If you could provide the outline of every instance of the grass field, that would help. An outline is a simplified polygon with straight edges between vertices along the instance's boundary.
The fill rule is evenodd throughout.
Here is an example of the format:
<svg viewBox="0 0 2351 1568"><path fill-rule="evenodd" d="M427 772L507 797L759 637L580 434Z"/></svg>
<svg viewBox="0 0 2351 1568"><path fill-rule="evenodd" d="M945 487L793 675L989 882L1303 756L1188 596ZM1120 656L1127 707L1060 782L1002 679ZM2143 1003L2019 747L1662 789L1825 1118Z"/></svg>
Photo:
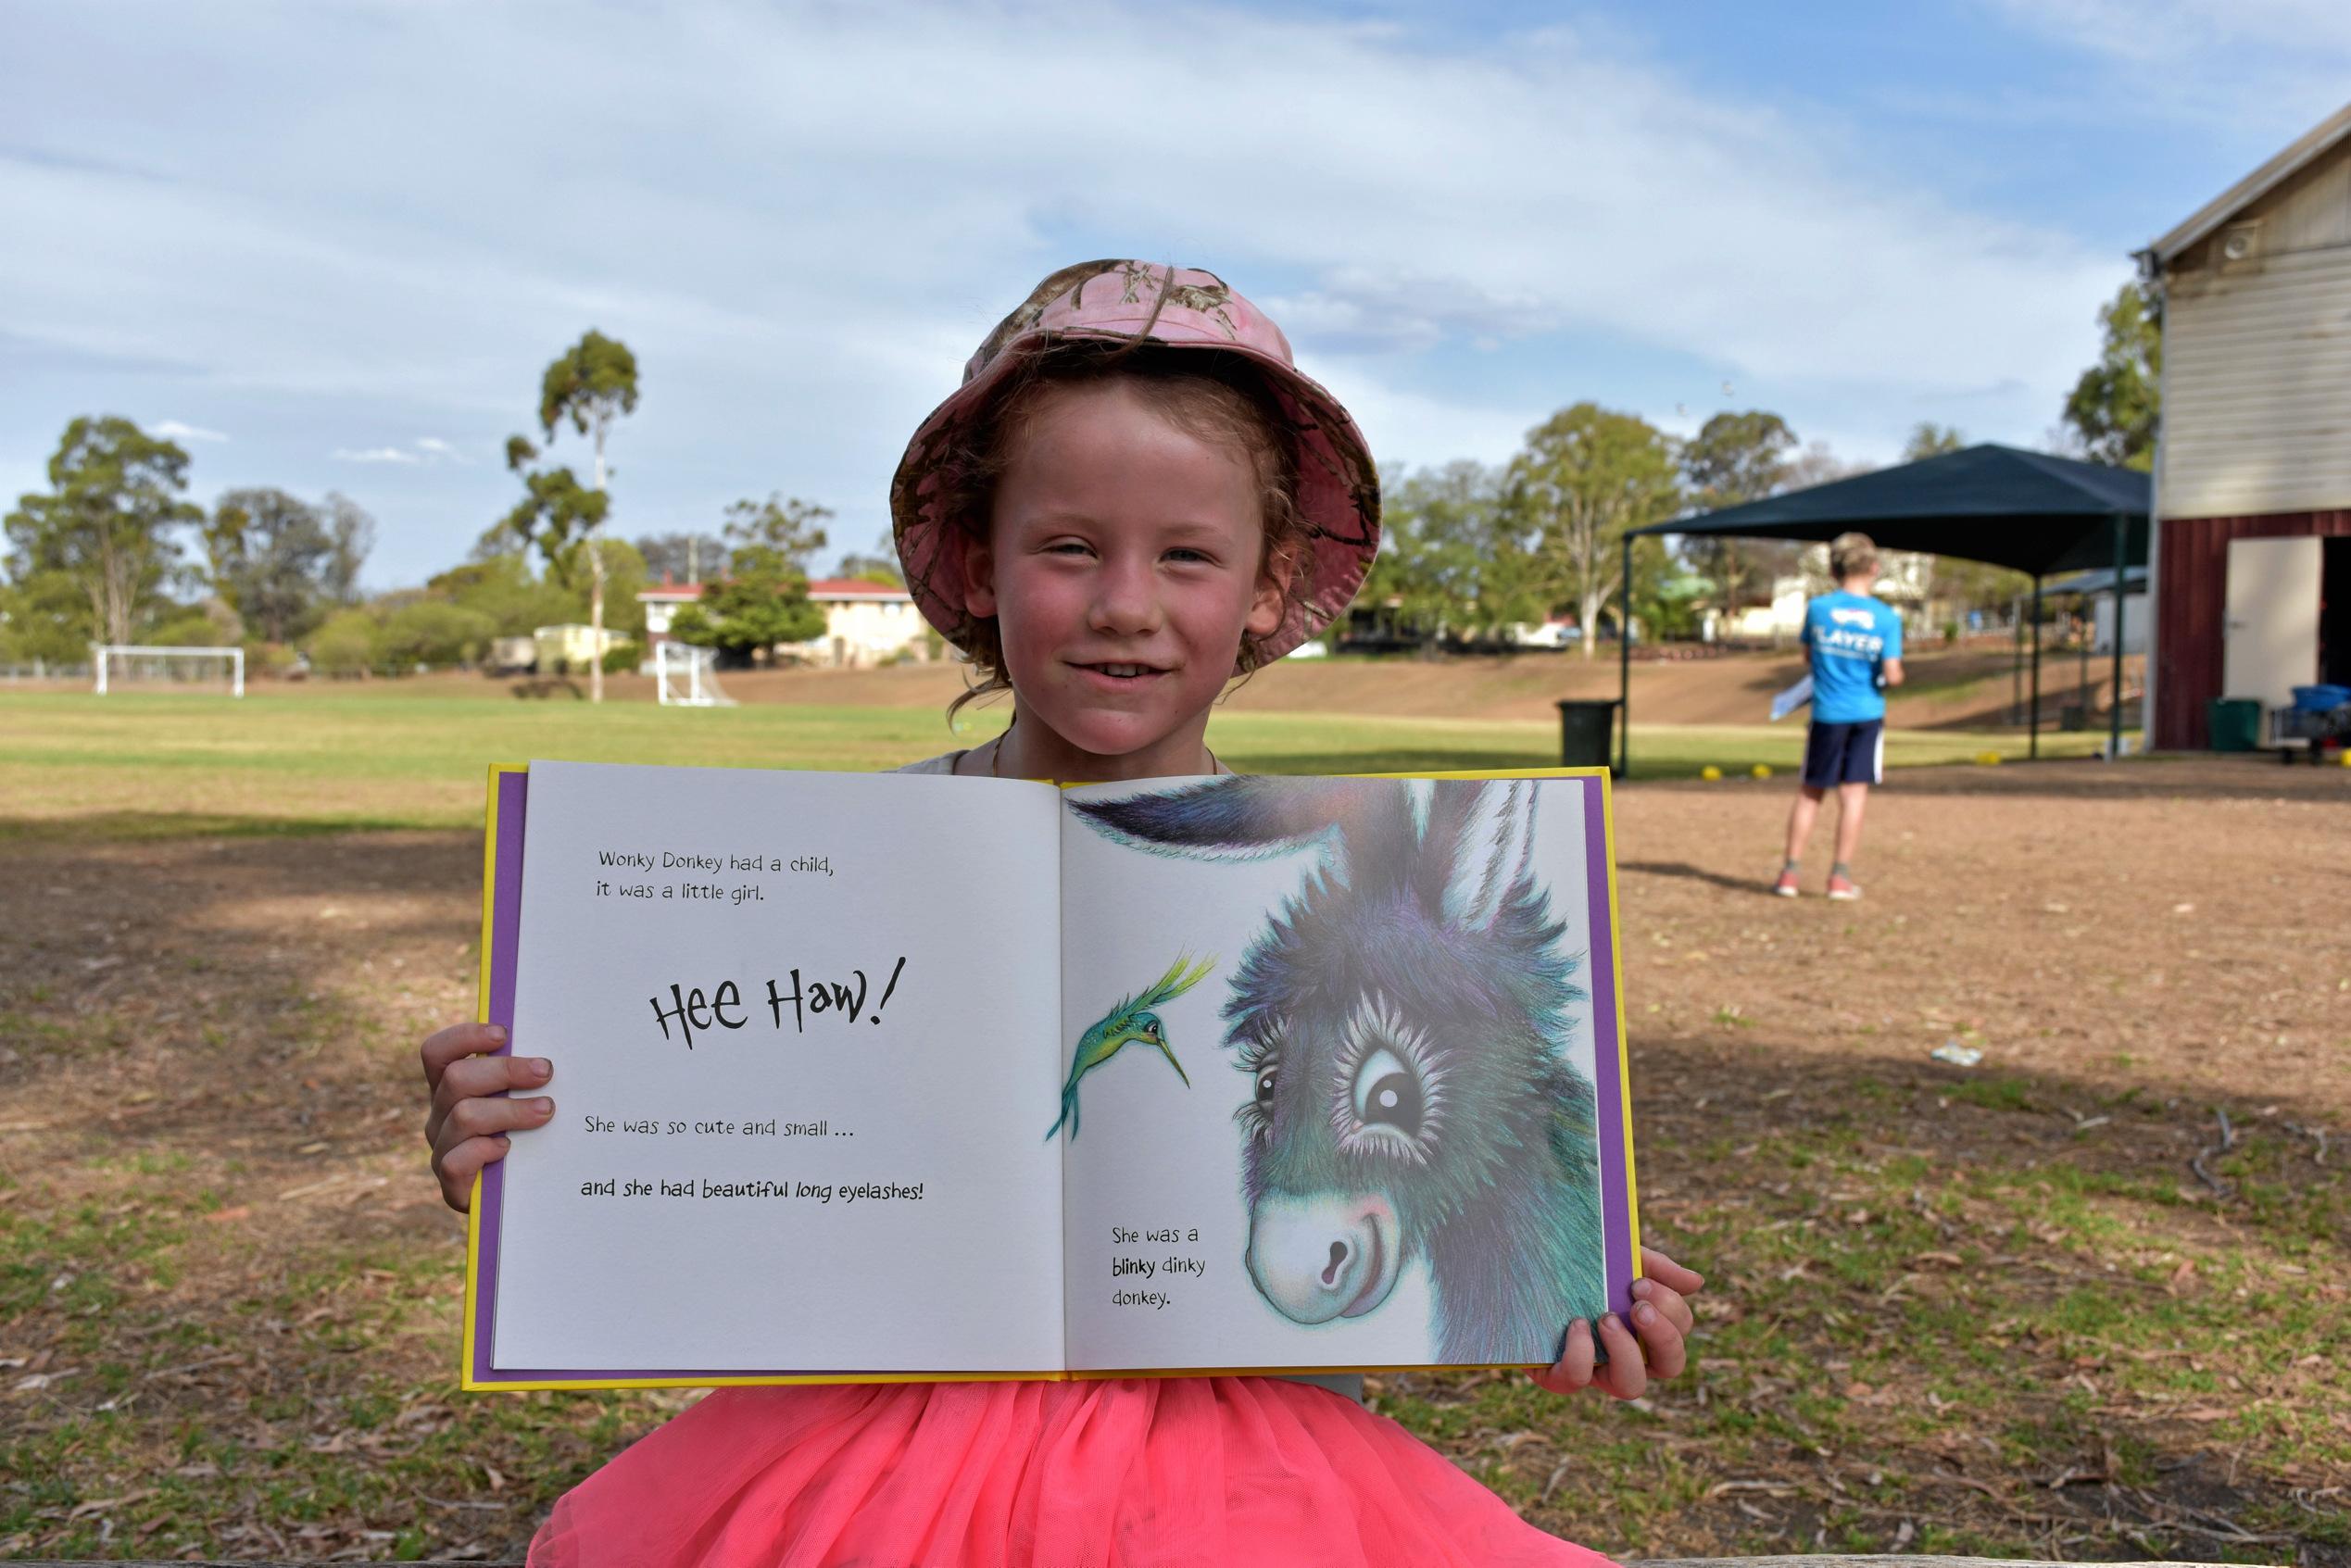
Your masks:
<svg viewBox="0 0 2351 1568"><path fill-rule="evenodd" d="M1800 731L1636 730L1637 778L1617 795L1625 966L1645 1236L1708 1273L1692 1370L1630 1406L1557 1400L1506 1374L1378 1378L1371 1398L1538 1524L1622 1558L1837 1550L2351 1564L2351 930L2342 919L2351 771L2214 761L1912 770L1873 804L1860 907L1765 897L1790 781L1744 778L1745 764L1791 761ZM699 712L445 697L397 688L248 699L0 696L0 1557L514 1558L557 1496L691 1398L671 1393L465 1396L454 1385L461 1231L425 1174L416 1041L472 1010L482 766L519 757L878 768L954 745L933 709L859 709L804 703ZM1547 724L1228 712L1213 734L1219 752L1245 768L1365 768L1552 761ZM1895 736L1893 758L1970 757L1988 741ZM1929 1056L1955 1039L1984 1053L1970 1070ZM1685 775L1710 761L1740 776L1699 785Z"/></svg>
<svg viewBox="0 0 2351 1568"><path fill-rule="evenodd" d="M414 696L392 683L346 695L258 696L243 701L198 694L0 696L0 834L125 836L457 826L479 819L484 769L492 762L539 759L871 771L979 742L1002 727L1001 708L967 711L960 733L949 733L938 710L795 704L688 710L635 703L592 709L582 703ZM1246 771L1313 773L1542 766L1559 761L1557 729L1538 721L1225 711L1213 720L1209 743L1221 758ZM1785 773L1801 764L1802 725L1636 727L1632 760L1635 779L1693 777L1709 764L1742 776L1759 763ZM1969 761L1987 751L2019 754L2014 734L1900 730L1887 737L1889 767ZM2088 755L2101 736L2044 735L2044 755Z"/></svg>

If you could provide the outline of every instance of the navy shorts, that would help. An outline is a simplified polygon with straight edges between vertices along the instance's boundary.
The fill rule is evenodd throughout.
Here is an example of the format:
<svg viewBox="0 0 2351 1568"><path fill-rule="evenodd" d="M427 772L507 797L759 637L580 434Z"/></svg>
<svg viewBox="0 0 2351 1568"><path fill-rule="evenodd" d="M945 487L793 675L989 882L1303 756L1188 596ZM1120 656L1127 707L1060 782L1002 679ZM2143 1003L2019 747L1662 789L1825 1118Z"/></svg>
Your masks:
<svg viewBox="0 0 2351 1568"><path fill-rule="evenodd" d="M1883 720L1845 722L1811 721L1808 730L1803 781L1807 786L1827 790L1847 784L1877 784L1882 781Z"/></svg>

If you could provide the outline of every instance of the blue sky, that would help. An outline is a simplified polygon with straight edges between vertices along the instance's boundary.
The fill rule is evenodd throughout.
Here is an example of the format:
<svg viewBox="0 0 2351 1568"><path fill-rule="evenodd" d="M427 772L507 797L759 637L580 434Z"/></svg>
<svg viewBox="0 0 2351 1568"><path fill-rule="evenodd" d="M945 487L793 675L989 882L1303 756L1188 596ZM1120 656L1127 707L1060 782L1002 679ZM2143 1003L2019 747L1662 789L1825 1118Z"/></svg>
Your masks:
<svg viewBox="0 0 2351 1568"><path fill-rule="evenodd" d="M1686 432L1720 408L1770 408L1847 459L1887 460L1921 419L2019 445L2050 440L2065 389L2095 350L2094 310L2131 272L2129 256L2340 105L2351 77L2351 7L2332 0L1965 0L1902 6L1272 4L1252 8L1113 5L490 6L440 0L177 6L0 4L0 497L33 487L67 419L107 411L182 433L198 499L249 483L351 495L379 519L370 587L409 585L457 559L517 494L498 452L530 420L544 364L590 325L628 341L642 363L644 401L613 438L615 526L626 535L716 525L727 501L780 490L834 507L836 545L868 548L886 525L886 484L903 441L991 322L1048 270L1087 256L1131 255L1212 267L1273 312L1313 372L1351 403L1384 461L1499 460L1552 408L1590 397Z"/></svg>

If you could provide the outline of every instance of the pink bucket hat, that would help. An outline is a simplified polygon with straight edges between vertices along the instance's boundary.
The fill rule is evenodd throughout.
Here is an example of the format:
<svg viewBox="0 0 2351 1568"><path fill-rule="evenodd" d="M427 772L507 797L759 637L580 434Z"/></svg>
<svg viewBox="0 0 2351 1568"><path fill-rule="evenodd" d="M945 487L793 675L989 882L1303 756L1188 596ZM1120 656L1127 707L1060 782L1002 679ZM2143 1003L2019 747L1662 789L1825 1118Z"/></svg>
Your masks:
<svg viewBox="0 0 2351 1568"><path fill-rule="evenodd" d="M914 434L892 481L891 502L896 542L911 592L928 622L960 646L971 622L964 598L966 534L950 517L941 466L1013 370L1034 353L1060 341L1089 339L1221 352L1246 359L1257 370L1286 417L1296 460L1297 508L1312 550L1306 593L1293 597L1282 625L1256 644L1258 663L1279 658L1327 624L1351 602L1377 550L1380 503L1377 473L1360 431L1336 397L1295 368L1288 340L1272 320L1211 272L1125 260L1100 260L1065 268L1046 278L1022 305L999 323L965 366L962 384L930 414Z"/></svg>

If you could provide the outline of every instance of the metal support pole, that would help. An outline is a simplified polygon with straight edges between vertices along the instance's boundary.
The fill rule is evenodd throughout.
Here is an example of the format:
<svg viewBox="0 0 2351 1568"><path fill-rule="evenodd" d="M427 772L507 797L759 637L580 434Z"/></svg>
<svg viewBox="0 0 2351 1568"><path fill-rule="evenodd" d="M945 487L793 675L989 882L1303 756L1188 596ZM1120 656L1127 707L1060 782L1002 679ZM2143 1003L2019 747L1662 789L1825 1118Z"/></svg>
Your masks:
<svg viewBox="0 0 2351 1568"><path fill-rule="evenodd" d="M2027 720L2029 730L2029 759L2037 760L2040 721L2041 630L2043 602L2043 579L2037 572L2034 576L2030 612L2030 703Z"/></svg>
<svg viewBox="0 0 2351 1568"><path fill-rule="evenodd" d="M2091 645L2094 640L2094 605L2090 596L2085 593L2077 601L2080 608L2081 641L2078 657L2077 698L2083 708L2085 730L2088 709L2092 700L2090 668Z"/></svg>
<svg viewBox="0 0 2351 1568"><path fill-rule="evenodd" d="M2024 654L2025 631L2022 622L2022 607L2020 597L2012 596L2011 614L2012 677L2011 712L2019 712L2023 707Z"/></svg>
<svg viewBox="0 0 2351 1568"><path fill-rule="evenodd" d="M1628 773L1629 732L1629 657L1631 643L1629 596L1632 572L1632 537L1628 532L1622 539L1619 620L1620 673L1618 759L1616 772L1620 780ZM1586 629L1586 636L1597 635L1595 627Z"/></svg>
<svg viewBox="0 0 2351 1568"><path fill-rule="evenodd" d="M2118 761L2121 756L2125 610L2126 596L2127 518L2118 512L2113 519L2114 546L2114 600L2112 665L2113 687L2110 708L2109 760Z"/></svg>

